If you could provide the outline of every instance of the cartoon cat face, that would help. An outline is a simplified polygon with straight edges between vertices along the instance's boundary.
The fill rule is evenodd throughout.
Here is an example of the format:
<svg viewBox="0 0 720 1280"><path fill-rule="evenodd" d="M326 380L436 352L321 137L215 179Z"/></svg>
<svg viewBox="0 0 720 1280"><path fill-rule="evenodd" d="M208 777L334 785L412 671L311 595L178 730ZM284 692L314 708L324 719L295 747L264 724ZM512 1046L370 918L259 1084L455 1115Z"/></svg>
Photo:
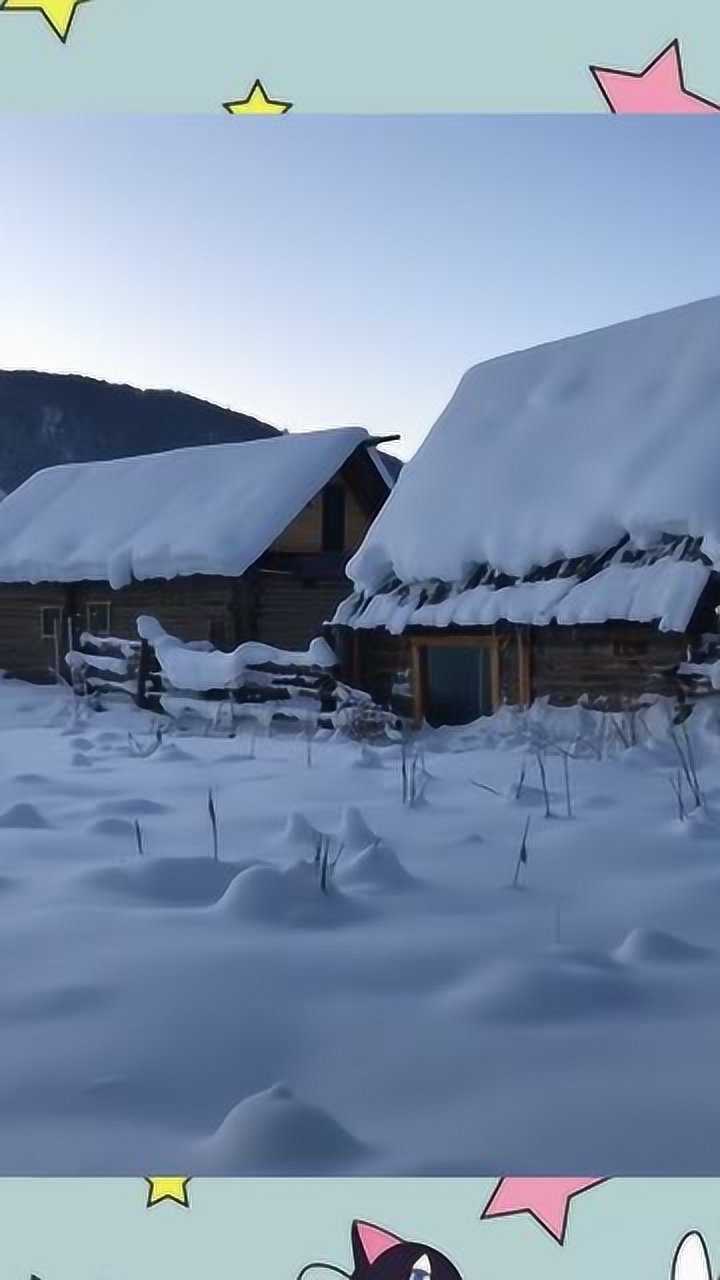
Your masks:
<svg viewBox="0 0 720 1280"><path fill-rule="evenodd" d="M318 1269L324 1269L343 1276L347 1280L462 1280L461 1275L445 1255L425 1244L405 1240L385 1229L364 1221L357 1220L352 1224L351 1237L354 1267L351 1274L336 1266L325 1263L313 1263L303 1268L296 1280L302 1280L308 1272Z"/></svg>
<svg viewBox="0 0 720 1280"><path fill-rule="evenodd" d="M367 1222L354 1221L351 1236L355 1267L351 1280L462 1280L459 1272L444 1255L428 1246L418 1242L406 1241L392 1233Z"/></svg>

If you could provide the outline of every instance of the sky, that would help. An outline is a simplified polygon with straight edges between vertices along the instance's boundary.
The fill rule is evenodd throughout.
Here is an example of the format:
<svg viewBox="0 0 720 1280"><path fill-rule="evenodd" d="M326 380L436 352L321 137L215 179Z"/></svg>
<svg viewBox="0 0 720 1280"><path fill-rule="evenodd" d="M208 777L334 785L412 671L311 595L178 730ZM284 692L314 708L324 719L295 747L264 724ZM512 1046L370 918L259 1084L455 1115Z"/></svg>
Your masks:
<svg viewBox="0 0 720 1280"><path fill-rule="evenodd" d="M0 128L0 367L83 373L119 382L184 390L295 431L358 423L379 434L400 433L397 454L411 456L469 366L496 355L720 292L718 121L714 118L583 116L292 117L279 118L2 115Z"/></svg>

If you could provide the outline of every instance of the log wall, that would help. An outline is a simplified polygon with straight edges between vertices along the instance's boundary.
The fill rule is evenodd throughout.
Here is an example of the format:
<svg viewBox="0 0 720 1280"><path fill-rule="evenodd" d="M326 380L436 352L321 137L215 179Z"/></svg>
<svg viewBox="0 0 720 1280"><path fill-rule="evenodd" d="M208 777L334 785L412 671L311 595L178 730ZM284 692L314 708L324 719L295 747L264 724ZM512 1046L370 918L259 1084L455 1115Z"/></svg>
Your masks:
<svg viewBox="0 0 720 1280"><path fill-rule="evenodd" d="M63 610L60 657L67 653L67 617L73 615L76 648L81 632L96 629L88 625L87 605L110 602L109 634L121 639L137 639L136 619L142 614L152 615L171 634L184 641L210 640L218 649L231 650L244 641L256 639L283 649L306 649L312 639L320 635L323 627L349 590L346 579L304 581L293 574L260 572L238 580L200 575L170 580L149 580L113 590L107 582L86 582L67 588L53 585L0 587L0 670L35 681L49 679L54 659L54 643L41 637L41 607L56 606Z"/></svg>
<svg viewBox="0 0 720 1280"><path fill-rule="evenodd" d="M332 617L338 605L348 595L348 582L344 579L329 581L318 580L305 582L290 573L260 572L257 577L256 604L256 639L264 643L291 650L305 650L311 640L321 634L324 623Z"/></svg>
<svg viewBox="0 0 720 1280"><path fill-rule="evenodd" d="M344 677L352 684L370 693L376 702L401 714L412 714L412 692L410 643L405 635L396 635L380 630L353 632L347 647L349 669L344 672Z"/></svg>
<svg viewBox="0 0 720 1280"><path fill-rule="evenodd" d="M31 585L0 584L0 667L10 675L41 682L48 682L53 679L50 670L54 664L54 645L52 640L41 638L41 608L46 607L65 608L66 592L63 587L51 584ZM60 649L61 658L65 651L61 636Z"/></svg>
<svg viewBox="0 0 720 1280"><path fill-rule="evenodd" d="M67 618L73 616L76 640L87 627L86 604L110 601L110 634L125 639L137 639L136 618L143 613L155 616L169 632L184 640L211 640L220 647L235 647L239 617L238 590L234 580L197 575L168 582L154 580L130 585L114 592L106 582L79 584L67 587L55 584L25 585L0 584L0 667L9 674L34 681L50 680L54 657L54 642L41 636L41 608L58 607L64 612L59 651L62 659L67 651Z"/></svg>
<svg viewBox="0 0 720 1280"><path fill-rule="evenodd" d="M107 583L80 583L73 588L75 608L82 630L86 627L86 605L92 602L110 600L110 634L125 639L137 639L136 619L140 614L148 614L156 618L167 631L183 640L210 640L220 648L234 647L236 628L236 604L233 579L198 575L168 581L154 580L131 584L114 592Z"/></svg>
<svg viewBox="0 0 720 1280"><path fill-rule="evenodd" d="M592 699L607 698L610 705L619 705L623 699L636 697L643 693L673 694L677 689L666 671L684 659L689 636L676 633L663 633L648 624L606 624L571 627L552 626L533 629L531 648L531 689L534 697L549 696L554 703L565 706L575 702L585 693Z"/></svg>
<svg viewBox="0 0 720 1280"><path fill-rule="evenodd" d="M690 635L660 632L650 625L628 623L570 627L523 628L529 656L529 700L547 696L555 705L571 705L585 694L593 701L605 699L609 709L644 693L675 695L678 687L668 672L684 658ZM372 694L379 702L389 705L391 687L399 672L410 667L408 636L394 636L381 630L361 631L345 634L343 641L345 677ZM516 627L501 631L500 672L501 699L514 704L525 700ZM454 633L467 636L469 642L489 629ZM428 638L438 632L427 631Z"/></svg>

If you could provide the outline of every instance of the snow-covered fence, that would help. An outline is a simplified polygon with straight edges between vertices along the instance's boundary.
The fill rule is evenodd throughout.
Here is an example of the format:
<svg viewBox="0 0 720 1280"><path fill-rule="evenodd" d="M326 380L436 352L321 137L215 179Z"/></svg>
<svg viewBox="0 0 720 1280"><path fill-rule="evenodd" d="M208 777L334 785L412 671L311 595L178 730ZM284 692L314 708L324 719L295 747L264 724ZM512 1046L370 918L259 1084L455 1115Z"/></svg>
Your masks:
<svg viewBox="0 0 720 1280"><path fill-rule="evenodd" d="M65 655L76 694L103 696L121 692L133 698L138 706L169 715L172 719L200 720L232 732L236 717L248 716L267 724L277 715L302 721L309 725L341 728L351 736L374 736L397 723L397 717L376 708L369 694L349 687L337 678L338 659L329 644L318 636L305 651L290 651L253 641L244 643L229 653L217 649L208 641L185 642L166 632L157 619L143 615L137 619L138 640L81 634L79 648Z"/></svg>
<svg viewBox="0 0 720 1280"><path fill-rule="evenodd" d="M306 651L290 651L253 641L245 642L229 653L216 649L208 642L185 642L167 633L156 619L142 615L136 622L142 645L138 701L148 705L143 673L156 667L159 674L160 692L156 694L160 709L175 717L194 713L205 720L211 719L219 724L223 716L223 707L208 704L226 703L225 719L233 726L236 712L269 723L275 715L342 728L359 708L372 708L372 700L368 694L351 688L337 679L338 659L330 645L320 637L313 640Z"/></svg>
<svg viewBox="0 0 720 1280"><path fill-rule="evenodd" d="M96 636L84 631L79 638L79 649L66 653L66 660L71 676L74 692L82 694L125 693L133 698L137 698L141 651L141 642L106 636Z"/></svg>
<svg viewBox="0 0 720 1280"><path fill-rule="evenodd" d="M682 662L673 670L673 674L683 694L691 699L719 693L720 689L720 634L710 633L701 636L688 646L686 661Z"/></svg>

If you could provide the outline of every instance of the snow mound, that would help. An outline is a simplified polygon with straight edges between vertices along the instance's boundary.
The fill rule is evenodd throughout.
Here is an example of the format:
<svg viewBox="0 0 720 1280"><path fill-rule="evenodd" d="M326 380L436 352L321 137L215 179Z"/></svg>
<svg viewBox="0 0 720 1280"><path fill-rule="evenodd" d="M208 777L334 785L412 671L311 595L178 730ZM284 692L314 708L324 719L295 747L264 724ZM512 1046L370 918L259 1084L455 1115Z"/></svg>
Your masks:
<svg viewBox="0 0 720 1280"><path fill-rule="evenodd" d="M343 810L338 836L340 842L346 850L357 851L363 850L377 843L379 838L366 822L361 812L355 806L346 806Z"/></svg>
<svg viewBox="0 0 720 1280"><path fill-rule="evenodd" d="M230 1111L214 1134L199 1145L200 1158L213 1171L222 1168L226 1174L262 1176L282 1170L284 1175L307 1176L345 1172L363 1157L368 1149L323 1109L299 1100L287 1086L278 1084L268 1089L247 1097Z"/></svg>
<svg viewBox="0 0 720 1280"><path fill-rule="evenodd" d="M320 890L319 867L311 861L300 861L283 870L267 864L256 864L245 870L234 879L217 905L217 910L229 918L270 924L324 928L337 926L357 918L363 914L360 908L332 884L327 894Z"/></svg>
<svg viewBox="0 0 720 1280"><path fill-rule="evenodd" d="M107 1005L109 998L107 992L98 984L77 984L57 985L41 991L24 992L21 1000L16 1003L9 1014L10 1019L15 1022L29 1022L56 1019L62 1020L75 1016L79 1016ZM4 1017L9 1016L4 1010Z"/></svg>
<svg viewBox="0 0 720 1280"><path fill-rule="evenodd" d="M119 799L99 802L96 807L98 812L123 815L128 815L133 818L139 815L157 815L169 812L168 806L156 801L143 797L127 797Z"/></svg>
<svg viewBox="0 0 720 1280"><path fill-rule="evenodd" d="M101 835L122 836L134 836L134 828L133 824L129 819L117 817L108 817L97 820L90 825L89 830L94 833Z"/></svg>
<svg viewBox="0 0 720 1280"><path fill-rule="evenodd" d="M37 773L29 772L14 775L13 781L25 784L46 784L50 781L47 775Z"/></svg>
<svg viewBox="0 0 720 1280"><path fill-rule="evenodd" d="M303 849L314 852L317 848L322 834L300 811L293 811L288 816L283 829L275 843L281 846L296 849Z"/></svg>
<svg viewBox="0 0 720 1280"><path fill-rule="evenodd" d="M82 752L75 752L72 757L71 764L76 767L93 767L94 761L88 755Z"/></svg>
<svg viewBox="0 0 720 1280"><path fill-rule="evenodd" d="M377 892L396 892L419 886L419 882L406 870L393 850L380 842L365 848L354 857L345 862L344 855L338 866L338 872L341 883L349 887Z"/></svg>
<svg viewBox="0 0 720 1280"><path fill-rule="evenodd" d="M79 736L73 736L69 738L69 742L79 751L93 750L95 745L88 737Z"/></svg>
<svg viewBox="0 0 720 1280"><path fill-rule="evenodd" d="M193 754L178 746L174 742L163 746L157 751L157 758L165 762L177 762L196 761L197 757Z"/></svg>
<svg viewBox="0 0 720 1280"><path fill-rule="evenodd" d="M17 803L0 815L0 827L16 829L47 829L51 825L35 805L28 803Z"/></svg>
<svg viewBox="0 0 720 1280"><path fill-rule="evenodd" d="M708 949L688 942L672 934L658 930L642 928L636 928L629 933L621 944L614 950L613 955L619 962L627 964L643 963L658 964L679 964L696 962L708 957L711 953Z"/></svg>
<svg viewBox="0 0 720 1280"><path fill-rule="evenodd" d="M717 841L720 834L717 823L703 808L699 808L686 815L685 821L675 820L675 830L690 840L706 840L711 839Z"/></svg>
<svg viewBox="0 0 720 1280"><path fill-rule="evenodd" d="M558 949L557 953L519 960L497 962L491 965L458 993L466 1013L502 1023L525 1025L589 1020L634 1012L643 1001L644 991L613 958L603 953L563 952Z"/></svg>
<svg viewBox="0 0 720 1280"><path fill-rule="evenodd" d="M525 781L518 796L518 783L517 778L503 790L502 797L507 803L515 805L539 808L545 809L545 797L542 789ZM552 808L557 806L560 797L548 784L548 797Z"/></svg>
<svg viewBox="0 0 720 1280"><path fill-rule="evenodd" d="M166 857L137 856L133 861L122 867L106 867L82 874L83 883L105 895L161 905L195 907L209 906L218 902L236 876L252 864L236 864L217 861L211 858L187 857L178 858Z"/></svg>
<svg viewBox="0 0 720 1280"><path fill-rule="evenodd" d="M383 769L384 765L379 753L371 748L366 743L362 743L358 753L352 761L351 767L355 768L372 769Z"/></svg>
<svg viewBox="0 0 720 1280"><path fill-rule="evenodd" d="M621 802L619 798L615 796L604 794L594 794L584 798L582 804L584 810L601 812L601 813L618 807Z"/></svg>

